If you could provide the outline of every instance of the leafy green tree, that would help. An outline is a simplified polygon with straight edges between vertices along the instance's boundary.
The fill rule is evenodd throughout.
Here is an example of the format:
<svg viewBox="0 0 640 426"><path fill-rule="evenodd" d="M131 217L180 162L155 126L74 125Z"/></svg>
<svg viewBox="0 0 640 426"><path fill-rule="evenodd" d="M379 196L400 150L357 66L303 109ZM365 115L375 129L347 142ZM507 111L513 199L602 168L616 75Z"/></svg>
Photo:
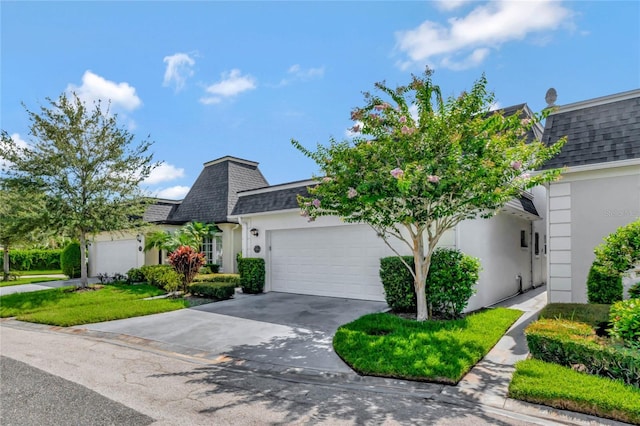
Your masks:
<svg viewBox="0 0 640 426"><path fill-rule="evenodd" d="M134 145L134 136L127 130L118 126L117 115L113 114L99 102L88 108L75 94L69 97L63 93L58 100L47 99L50 105L41 107L38 113L25 108L30 120L30 145L23 147L15 143L6 131L2 131L0 143L0 157L8 161L9 166L5 173L12 178L18 178L37 188L45 194L46 225L64 235L77 239L80 243L82 259L86 259L87 237L94 233L132 228L141 217L144 209L144 198L139 185L158 164L153 162L149 149L152 143L147 140ZM87 266L84 260L81 266L81 286L87 286Z"/></svg>
<svg viewBox="0 0 640 426"><path fill-rule="evenodd" d="M317 163L322 173L315 187L310 188L311 197L299 197L303 215L312 220L320 216L333 215L341 217L344 221L369 224L395 253L401 255L393 243L399 241L410 249L413 255L415 268L402 261L412 274L417 298L417 320L422 321L432 316L432 303L426 297L425 285L433 252L443 234L465 219L493 216L497 210L524 190L554 179L559 175L559 170L527 174L558 153L564 142L560 142L548 147L537 141L527 143L526 134L535 124L546 116L545 112L523 119L517 114L506 117L499 111L489 112L495 98L486 89L487 82L484 76L474 83L470 91L445 100L431 78L432 73L428 68L423 76L414 76L408 85L391 88L382 83L376 84L377 93L364 93L365 105L352 111L351 118L356 122L353 131L361 134L350 141L338 142L332 139L328 146L318 144L316 152L304 148L299 142L292 140L294 146Z"/></svg>
<svg viewBox="0 0 640 426"><path fill-rule="evenodd" d="M11 249L17 245L30 242L37 227L41 226L44 209L43 195L39 192L34 190L30 191L26 191L23 187L8 179L0 179L0 245L3 249L3 281L8 281L10 273L10 259L9 254Z"/></svg>

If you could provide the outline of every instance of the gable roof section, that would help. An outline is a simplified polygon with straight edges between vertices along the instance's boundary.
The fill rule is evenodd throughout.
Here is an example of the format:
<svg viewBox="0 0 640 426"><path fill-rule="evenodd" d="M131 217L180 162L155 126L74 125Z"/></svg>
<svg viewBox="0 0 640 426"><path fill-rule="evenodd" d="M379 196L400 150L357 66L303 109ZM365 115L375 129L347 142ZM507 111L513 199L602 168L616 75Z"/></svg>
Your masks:
<svg viewBox="0 0 640 426"><path fill-rule="evenodd" d="M519 112L519 116L521 119L530 118L534 116L533 112L525 102L520 104L514 105L488 112L491 114L497 112L501 112L504 117L508 117L515 114ZM543 132L542 126L538 123L537 123L527 132L526 137L527 143L541 140Z"/></svg>
<svg viewBox="0 0 640 426"><path fill-rule="evenodd" d="M559 155L547 162L541 169L548 169L606 163L640 158L640 89L563 106L547 117L542 141L549 146L564 136L567 136L567 141Z"/></svg>
<svg viewBox="0 0 640 426"><path fill-rule="evenodd" d="M307 180L272 186L252 191L247 191L239 194L239 198L232 214L234 216L240 216L252 214L298 209L299 207L297 200L298 195L305 196L309 196L308 187L317 184L312 180Z"/></svg>
<svg viewBox="0 0 640 426"><path fill-rule="evenodd" d="M225 223L230 222L229 216L236 204L238 191L267 186L268 183L258 168L258 163L228 156L204 164L203 170L181 204L170 217L169 221L173 223L185 223L191 221L196 221L206 223Z"/></svg>

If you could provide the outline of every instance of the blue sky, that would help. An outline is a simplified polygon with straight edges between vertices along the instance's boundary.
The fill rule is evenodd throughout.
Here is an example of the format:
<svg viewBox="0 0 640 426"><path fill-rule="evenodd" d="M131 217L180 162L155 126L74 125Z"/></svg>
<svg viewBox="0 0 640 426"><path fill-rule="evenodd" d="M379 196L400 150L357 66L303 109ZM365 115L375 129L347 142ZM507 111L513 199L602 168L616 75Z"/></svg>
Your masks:
<svg viewBox="0 0 640 426"><path fill-rule="evenodd" d="M140 140L150 134L156 159L164 162L147 183L149 190L162 197L180 199L197 178L203 163L229 154L258 162L263 173L271 185L308 178L317 171L316 165L289 144L293 137L309 147L348 137L351 109L363 104L362 92L372 90L375 82L384 80L391 86L408 83L411 73L421 74L427 64L435 70L434 79L446 95L458 95L485 72L500 107L526 102L535 112L543 108L546 89L555 87L560 105L640 88L640 2L574 1L570 2L476 1L340 2L212 2L91 2L1 2L1 127L21 143L29 141L27 118L21 102L32 110L71 89L87 100L110 99L122 125L131 130Z"/></svg>

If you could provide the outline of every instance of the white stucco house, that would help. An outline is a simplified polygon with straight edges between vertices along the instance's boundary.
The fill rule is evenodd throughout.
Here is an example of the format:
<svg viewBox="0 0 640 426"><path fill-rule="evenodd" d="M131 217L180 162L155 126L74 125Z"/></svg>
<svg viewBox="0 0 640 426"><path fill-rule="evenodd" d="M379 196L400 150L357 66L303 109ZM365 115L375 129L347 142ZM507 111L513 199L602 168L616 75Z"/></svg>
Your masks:
<svg viewBox="0 0 640 426"><path fill-rule="evenodd" d="M222 232L205 246L208 262L221 264L223 272L236 272L235 258L239 251L246 257L263 257L266 262L266 281L265 290L315 295L384 301L384 294L379 276L380 258L394 254L367 224L345 224L338 217L323 217L311 223L301 216L297 201L297 194L308 195L307 188L316 181L308 180L270 186L258 169L258 163L233 157L224 157L204 164L204 169L183 201L159 200L146 211L145 219L165 229L172 229L190 221L216 223ZM547 264L545 246L547 228L545 218L547 210L545 188L539 187L510 202L491 219L467 220L445 234L440 245L458 249L481 260L482 268L476 294L470 301L468 310L478 309L545 282ZM133 267L162 262L164 254L156 251L144 253L144 234L105 234L97 235L90 247L90 274L124 272ZM504 109L505 115L516 113L532 114L525 103ZM542 135L542 127L535 127L527 137L539 139Z"/></svg>
<svg viewBox="0 0 640 426"><path fill-rule="evenodd" d="M561 106L547 118L542 140L549 145L566 135L567 141L560 154L546 164L546 168L565 168L561 180L548 185L547 215L548 219L548 302L587 302L586 279L594 257L594 248L619 227L632 222L640 217L640 89Z"/></svg>

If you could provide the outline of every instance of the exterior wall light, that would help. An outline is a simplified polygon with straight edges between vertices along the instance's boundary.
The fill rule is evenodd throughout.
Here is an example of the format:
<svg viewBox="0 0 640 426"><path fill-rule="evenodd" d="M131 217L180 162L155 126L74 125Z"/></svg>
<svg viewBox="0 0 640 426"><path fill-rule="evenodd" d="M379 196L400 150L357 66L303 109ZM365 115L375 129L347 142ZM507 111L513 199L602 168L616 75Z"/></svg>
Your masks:
<svg viewBox="0 0 640 426"><path fill-rule="evenodd" d="M250 231L251 235L255 237L258 237L259 233L258 229L254 228L253 227Z"/></svg>

